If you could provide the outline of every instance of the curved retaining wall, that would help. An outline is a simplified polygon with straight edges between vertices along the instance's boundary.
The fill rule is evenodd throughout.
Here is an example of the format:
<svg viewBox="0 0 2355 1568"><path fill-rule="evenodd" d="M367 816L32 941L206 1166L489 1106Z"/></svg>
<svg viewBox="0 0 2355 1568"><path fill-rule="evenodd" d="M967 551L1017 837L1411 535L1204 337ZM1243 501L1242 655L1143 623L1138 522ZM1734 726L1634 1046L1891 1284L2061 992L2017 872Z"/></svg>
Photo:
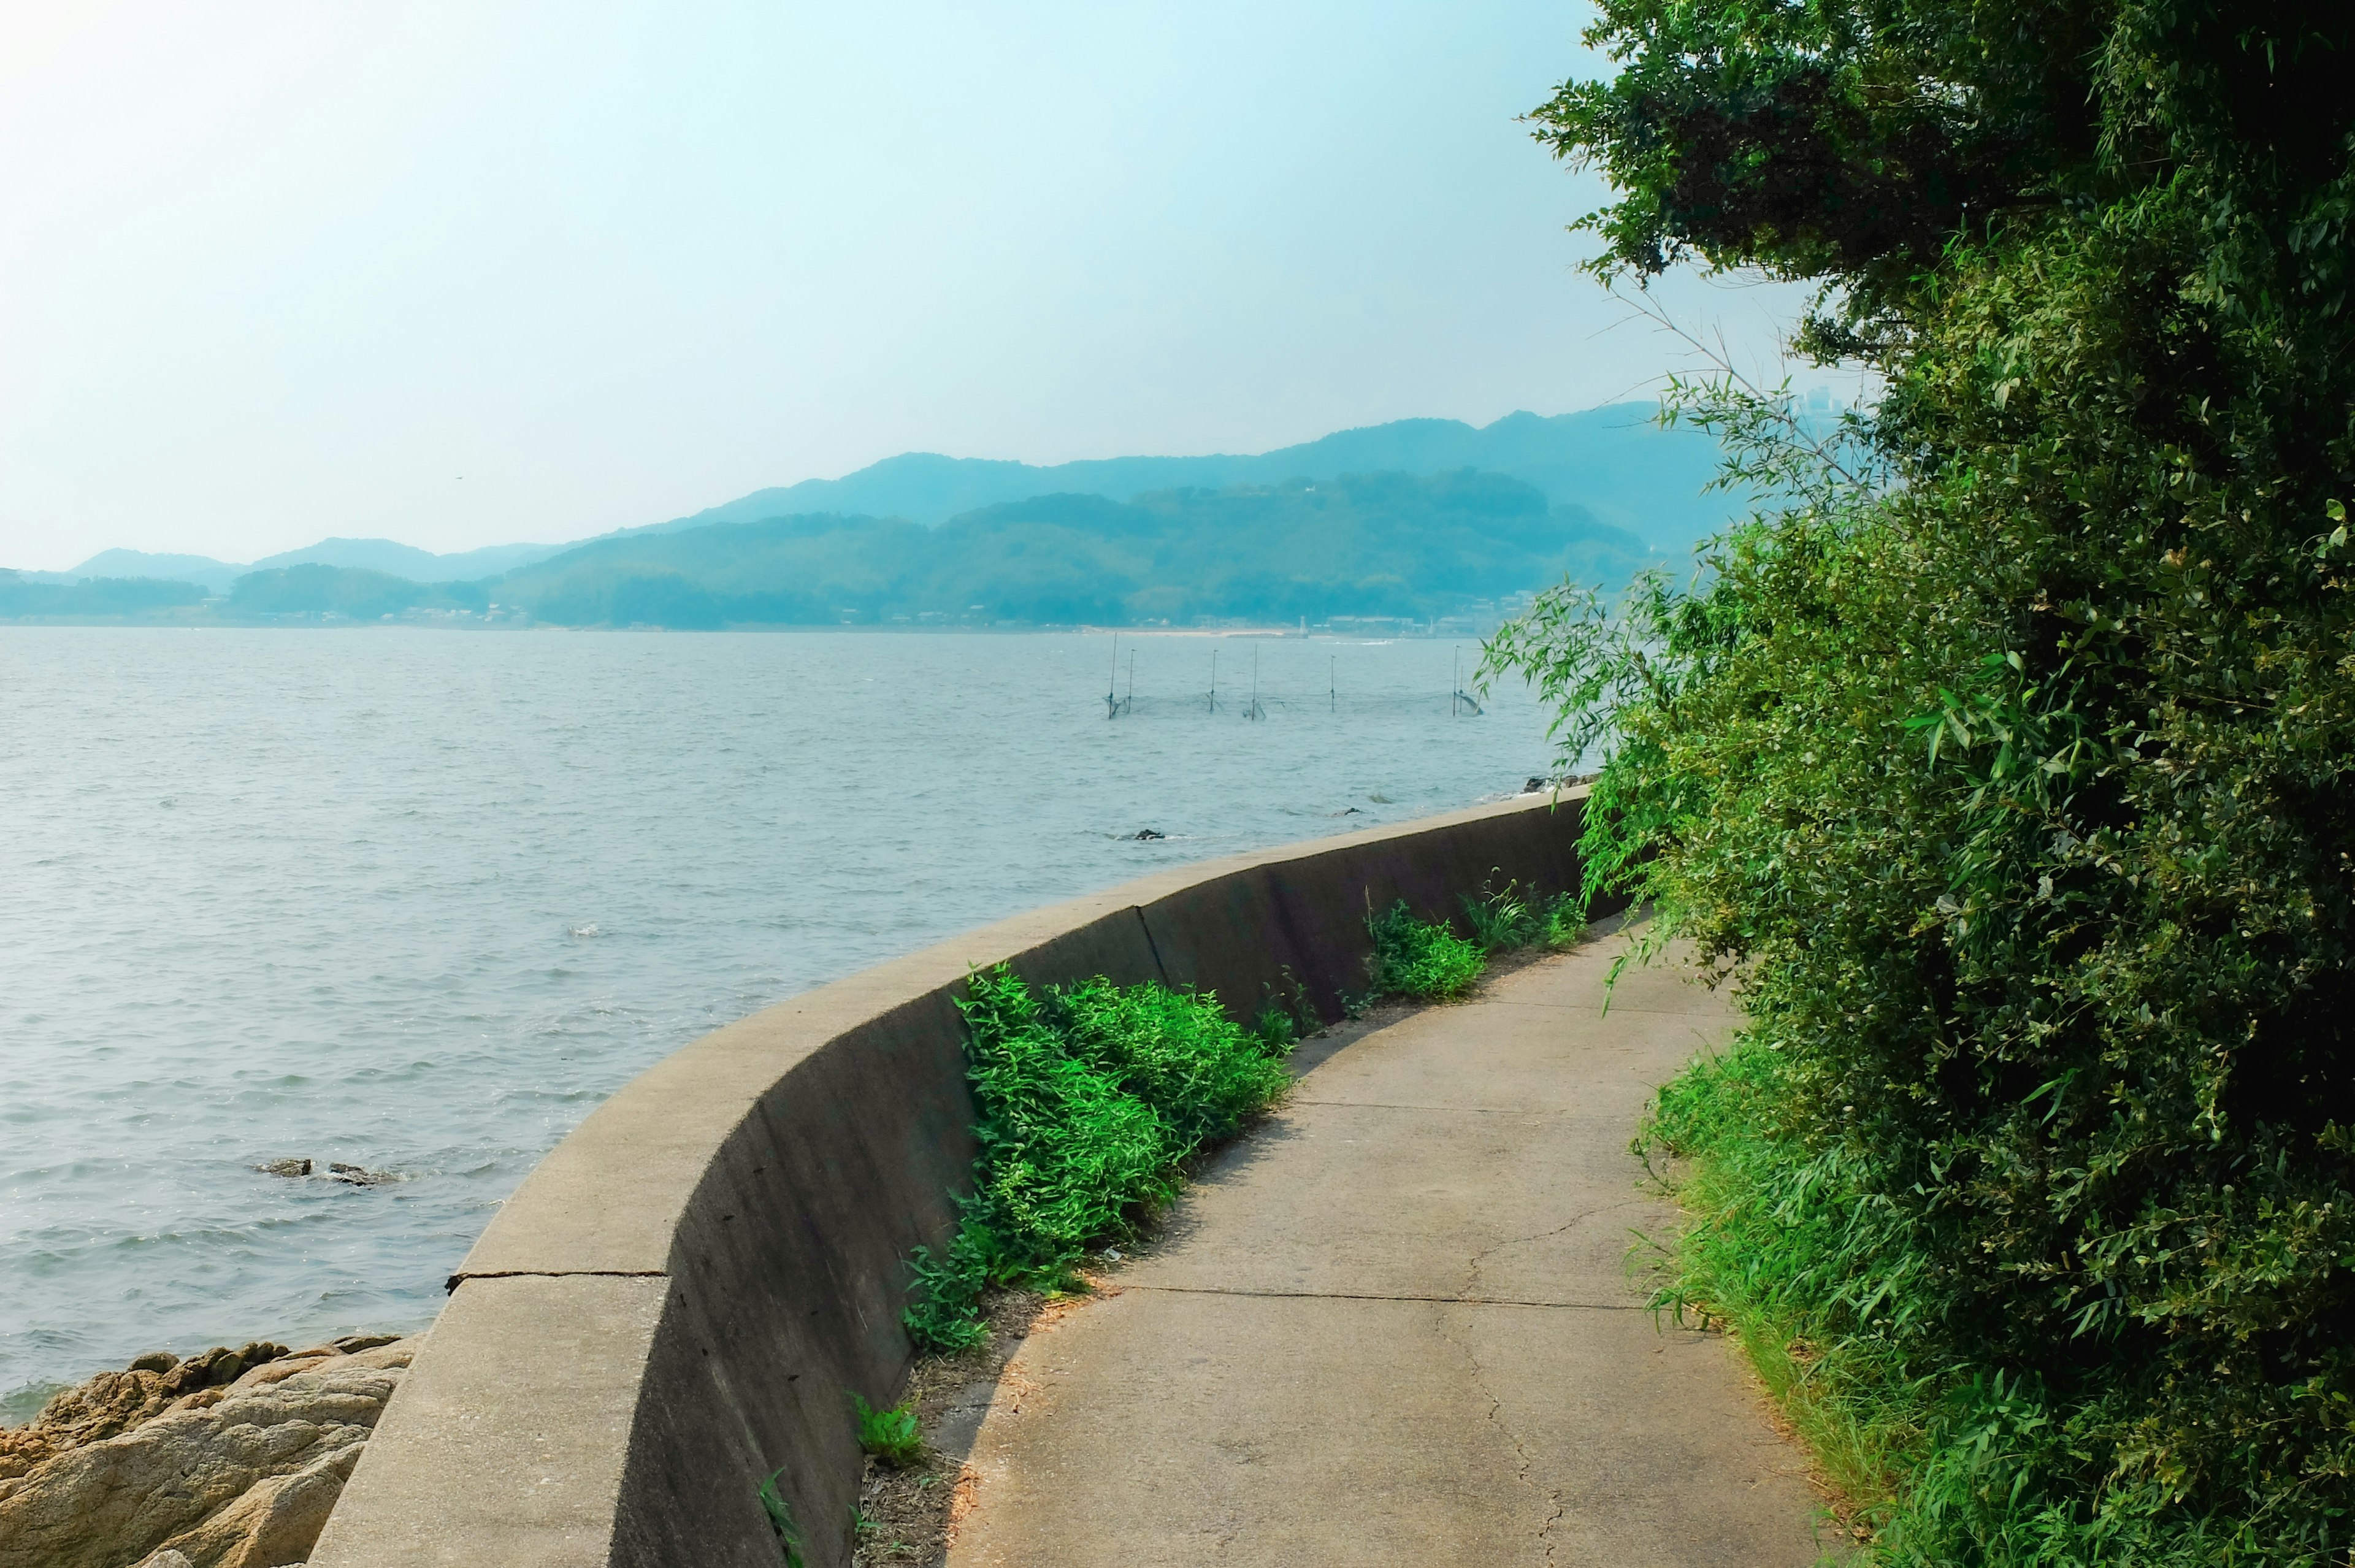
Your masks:
<svg viewBox="0 0 2355 1568"><path fill-rule="evenodd" d="M895 1397L911 1354L899 1322L910 1250L949 1236L975 1154L957 999L969 969L1007 962L1035 985L1101 975L1214 990L1238 1016L1252 1016L1290 969L1328 1019L1365 977L1367 912L1402 897L1426 916L1453 912L1495 871L1545 890L1573 887L1582 790L1552 806L1545 795L1183 869L988 926L794 998L690 1043L624 1087L553 1149L505 1205L451 1281L452 1296L364 1454L311 1559L312 1568L776 1566L781 1557L756 1489L773 1471L800 1526L810 1568L842 1563L862 1467L849 1403L854 1391L880 1404Z"/></svg>

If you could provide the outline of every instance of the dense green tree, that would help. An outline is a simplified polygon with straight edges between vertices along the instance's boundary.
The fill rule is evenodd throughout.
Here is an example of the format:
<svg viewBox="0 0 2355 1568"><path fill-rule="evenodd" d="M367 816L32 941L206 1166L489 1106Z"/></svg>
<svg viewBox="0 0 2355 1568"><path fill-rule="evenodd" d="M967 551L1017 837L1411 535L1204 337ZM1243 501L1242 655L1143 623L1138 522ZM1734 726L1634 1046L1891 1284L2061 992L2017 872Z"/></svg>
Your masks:
<svg viewBox="0 0 2355 1568"><path fill-rule="evenodd" d="M1797 347L1880 373L1878 415L1822 442L1774 400L1726 384L1685 389L1685 413L1723 425L1750 471L1784 478L1798 498L1721 540L1712 578L1689 597L1656 582L1617 609L1560 592L1496 645L1497 662L1539 673L1564 702L1566 742L1609 750L1592 837L1599 873L1656 898L1672 925L1745 977L1746 1041L1663 1095L1658 1133L1699 1159L1682 1293L1741 1322L1829 1433L1844 1430L1859 1486L1890 1485L1876 1552L1916 1563L2345 1563L2355 1528L2355 630L2345 506L2355 487L2355 327L2346 299L2355 193L2355 7L2198 0L1994 5L1955 0L1604 0L1590 38L1622 68L1610 80L1570 83L1535 115L1541 137L1613 180L1597 272L1640 280L1684 260L1824 283Z"/></svg>

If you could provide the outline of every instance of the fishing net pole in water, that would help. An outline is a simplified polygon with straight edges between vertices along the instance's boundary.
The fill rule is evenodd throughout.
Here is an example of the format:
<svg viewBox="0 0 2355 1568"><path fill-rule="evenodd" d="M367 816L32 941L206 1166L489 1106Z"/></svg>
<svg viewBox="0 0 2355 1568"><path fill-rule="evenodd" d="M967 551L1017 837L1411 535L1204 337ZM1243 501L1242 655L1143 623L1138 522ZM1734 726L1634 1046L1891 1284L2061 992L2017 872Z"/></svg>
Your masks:
<svg viewBox="0 0 2355 1568"><path fill-rule="evenodd" d="M1305 719L1372 715L1397 716L1424 714L1440 719L1479 716L1483 710L1467 692L1452 699L1446 691L1338 694L1320 690L1313 692L1125 696L1114 701L1097 699L1110 718L1181 719L1185 718L1248 720L1255 704L1263 719Z"/></svg>

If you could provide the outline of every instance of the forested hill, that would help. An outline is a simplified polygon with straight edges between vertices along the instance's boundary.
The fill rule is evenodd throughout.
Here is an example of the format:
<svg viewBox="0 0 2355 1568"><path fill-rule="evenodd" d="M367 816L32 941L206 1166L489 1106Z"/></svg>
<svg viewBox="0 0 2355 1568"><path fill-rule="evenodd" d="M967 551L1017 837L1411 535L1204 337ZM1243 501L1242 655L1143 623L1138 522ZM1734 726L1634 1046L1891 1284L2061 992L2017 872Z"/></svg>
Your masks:
<svg viewBox="0 0 2355 1568"><path fill-rule="evenodd" d="M1121 501L1165 490L1273 485L1295 478L1384 472L1427 475L1471 467L1520 480L1558 502L1575 502L1597 520L1625 529L1652 549L1680 556L1697 540L1721 530L1735 508L1724 496L1702 493L1722 457L1713 437L1691 429L1663 430L1654 421L1654 404L1628 403L1553 417L1517 412L1480 428L1451 419L1412 419L1347 431L1265 453L1088 460L1049 466L915 453L891 457L839 479L815 480L761 491L694 515L632 532L667 532L715 523L815 513L896 517L928 525L978 508L1058 493L1099 495Z"/></svg>
<svg viewBox="0 0 2355 1568"><path fill-rule="evenodd" d="M1350 430L1264 453L1124 457L1049 465L905 453L845 476L765 489L688 517L562 544L510 544L440 556L385 539L333 538L244 565L197 556L105 549L66 572L13 572L0 615L105 613L59 606L114 604L122 593L61 592L91 579L171 581L248 603L304 597L327 578L299 566L365 571L421 584L481 583L578 548L785 517L891 517L923 526L1010 505L1085 495L1124 505L1178 492L1337 485L1343 475L1384 474L1425 478L1472 470L1520 482L1580 525L1605 524L1625 533L1611 549L1685 560L1696 540L1720 531L1743 503L1705 489L1722 456L1713 437L1698 430L1660 428L1651 403L1628 403L1550 418L1518 412L1482 427L1444 419L1412 419ZM385 596L382 585L353 578L340 597L374 602ZM265 583L237 595L232 586L251 574L266 574ZM1412 560L1394 560L1401 577L1420 581Z"/></svg>
<svg viewBox="0 0 2355 1568"><path fill-rule="evenodd" d="M492 613L573 624L892 624L895 620L1051 624L1325 619L1333 615L1445 616L1569 576L1612 589L1648 564L1683 568L1695 540L1721 529L1742 503L1705 490L1722 455L1709 433L1658 426L1650 404L1625 404L1555 418L1517 413L1483 427L1434 418L1392 421L1261 454L1119 458L1046 466L908 453L846 476L758 492L688 517L561 545L512 545L439 557L386 539L335 538L244 567L201 558L107 550L70 573L9 573L0 583L0 618L221 620L477 618ZM91 580L164 580L173 587L135 589Z"/></svg>
<svg viewBox="0 0 2355 1568"><path fill-rule="evenodd" d="M940 621L1185 624L1205 615L1285 622L1341 614L1428 616L1572 575L1617 583L1654 559L1636 538L1502 475L1462 472L1427 476L1387 473L1327 481L1150 492L1125 503L1093 495L1050 495L973 510L932 529L904 519L811 513L607 538L507 574L490 595L555 623L714 626L727 623L819 624Z"/></svg>

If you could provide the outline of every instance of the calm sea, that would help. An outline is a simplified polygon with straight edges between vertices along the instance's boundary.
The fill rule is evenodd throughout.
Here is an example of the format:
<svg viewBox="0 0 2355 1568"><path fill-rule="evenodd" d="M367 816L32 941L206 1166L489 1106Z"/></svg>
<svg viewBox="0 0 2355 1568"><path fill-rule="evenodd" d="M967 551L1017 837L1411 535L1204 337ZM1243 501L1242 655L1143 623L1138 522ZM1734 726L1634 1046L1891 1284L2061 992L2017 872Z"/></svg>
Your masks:
<svg viewBox="0 0 2355 1568"><path fill-rule="evenodd" d="M1149 637L1120 641L1118 687L1135 709L1106 721L1115 651L1105 635L704 635L0 628L0 1393L19 1420L42 1390L149 1350L421 1327L495 1204L598 1101L671 1049L763 1005L975 924L1188 860L1410 817L1508 795L1548 763L1542 715L1525 691L1498 692L1482 718L1450 716L1456 644ZM393 1174L378 1187L276 1178L254 1168L290 1156ZM1254 677L1266 720L1244 719Z"/></svg>

